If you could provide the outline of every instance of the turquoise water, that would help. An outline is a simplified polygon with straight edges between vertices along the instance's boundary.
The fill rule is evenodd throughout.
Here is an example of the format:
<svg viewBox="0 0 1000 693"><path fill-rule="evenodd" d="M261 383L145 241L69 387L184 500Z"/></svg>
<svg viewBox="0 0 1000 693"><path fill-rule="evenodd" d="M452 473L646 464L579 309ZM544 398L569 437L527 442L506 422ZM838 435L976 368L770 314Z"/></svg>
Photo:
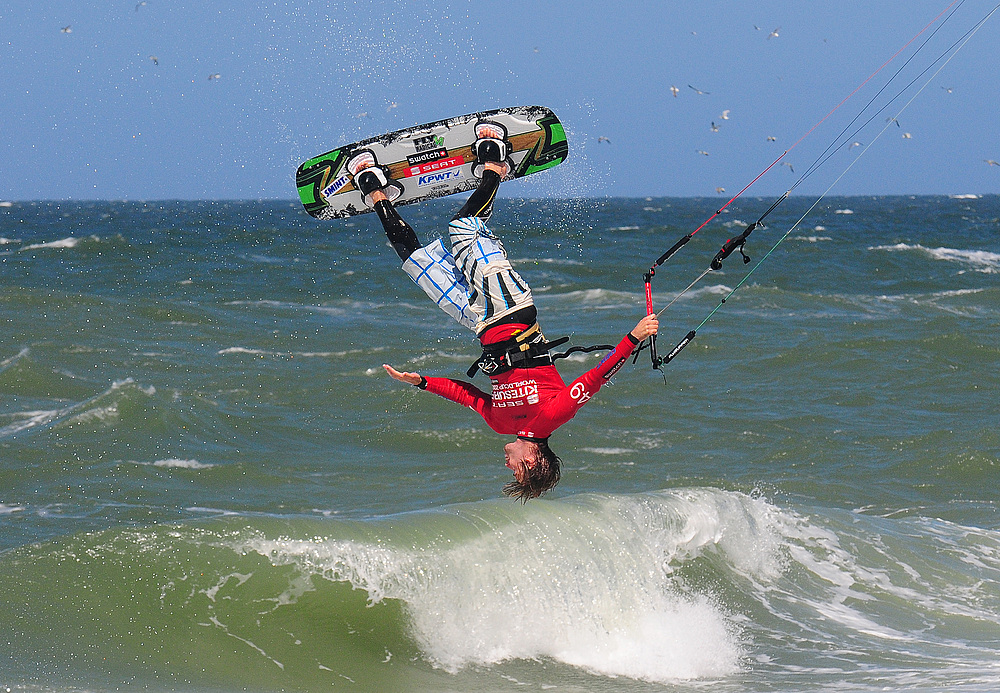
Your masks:
<svg viewBox="0 0 1000 693"><path fill-rule="evenodd" d="M564 462L563 482L548 496L523 507L502 498L502 442L471 412L386 378L380 364L459 378L478 354L474 339L431 305L403 275L373 216L320 224L293 202L14 203L0 213L0 687L38 691L314 691L611 691L996 690L1000 685L1000 520L997 513L1000 449L996 403L1000 365L1000 197L828 198L797 227L660 376L643 353L551 440ZM612 343L634 325L644 308L642 274L663 251L717 210L718 199L502 200L492 222L533 291L547 337L571 335L575 344ZM698 233L652 280L658 309L702 271L720 245L766 209L771 200L743 200ZM750 269L735 256L662 314L660 350L664 352L707 316ZM751 237L746 250L756 262L813 202L791 197ZM402 210L426 242L440 234L457 203L449 199ZM575 355L558 366L567 381L597 363L600 355Z"/></svg>

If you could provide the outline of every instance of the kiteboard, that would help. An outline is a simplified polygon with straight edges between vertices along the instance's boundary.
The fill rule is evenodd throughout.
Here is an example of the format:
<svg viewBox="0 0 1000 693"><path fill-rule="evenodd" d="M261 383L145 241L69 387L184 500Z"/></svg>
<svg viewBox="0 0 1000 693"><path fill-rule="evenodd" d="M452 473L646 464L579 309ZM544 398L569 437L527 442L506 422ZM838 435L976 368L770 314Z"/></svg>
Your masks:
<svg viewBox="0 0 1000 693"><path fill-rule="evenodd" d="M403 205L475 189L479 181L473 146L476 140L475 127L477 123L488 122L504 126L508 148L509 178L518 178L551 168L565 160L568 154L568 145L563 127L551 109L537 106L498 109L466 115L408 128L337 148L302 163L296 174L296 183L302 204L311 216L321 219L343 218L372 211L354 184L346 163L357 154L367 150L387 175L393 205Z"/></svg>

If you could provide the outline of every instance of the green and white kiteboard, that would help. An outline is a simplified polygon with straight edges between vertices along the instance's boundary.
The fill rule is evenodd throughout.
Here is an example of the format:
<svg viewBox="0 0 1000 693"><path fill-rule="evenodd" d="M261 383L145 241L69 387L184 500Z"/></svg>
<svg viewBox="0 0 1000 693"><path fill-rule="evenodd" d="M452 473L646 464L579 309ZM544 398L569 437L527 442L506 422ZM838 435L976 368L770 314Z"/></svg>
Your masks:
<svg viewBox="0 0 1000 693"><path fill-rule="evenodd" d="M476 140L475 125L484 121L502 125L506 131L512 178L518 178L551 168L565 160L568 154L568 145L562 124L550 109L538 106L499 109L466 115L408 128L338 148L304 162L296 172L296 183L301 201L309 215L321 219L341 218L372 211L354 185L346 163L356 154L364 150L370 151L388 176L394 205L403 205L471 190L477 187L479 181L474 172L475 156L472 146Z"/></svg>

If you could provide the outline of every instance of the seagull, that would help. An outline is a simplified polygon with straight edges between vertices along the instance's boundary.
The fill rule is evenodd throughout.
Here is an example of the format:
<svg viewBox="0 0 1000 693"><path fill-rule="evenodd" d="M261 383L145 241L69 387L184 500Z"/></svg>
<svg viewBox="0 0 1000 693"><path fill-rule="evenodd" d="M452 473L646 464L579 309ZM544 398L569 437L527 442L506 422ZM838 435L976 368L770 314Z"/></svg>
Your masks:
<svg viewBox="0 0 1000 693"><path fill-rule="evenodd" d="M71 25L68 25L68 26L61 28L60 31L67 34L72 32Z"/></svg>
<svg viewBox="0 0 1000 693"><path fill-rule="evenodd" d="M151 55L150 54L149 58L152 62L153 60L154 65L158 65L158 60L157 56Z"/></svg>
<svg viewBox="0 0 1000 693"><path fill-rule="evenodd" d="M390 102L389 106L387 108L387 112L393 109L398 107L398 103L396 102Z"/></svg>
<svg viewBox="0 0 1000 693"><path fill-rule="evenodd" d="M719 129L717 125L713 122L711 122L711 131L714 132L719 132Z"/></svg>
<svg viewBox="0 0 1000 693"><path fill-rule="evenodd" d="M604 136L599 136L597 142L598 140L598 143L602 142L606 142L610 144L611 142L609 138Z"/></svg>
<svg viewBox="0 0 1000 693"><path fill-rule="evenodd" d="M676 87L677 86L671 85L670 90L675 98L677 97L680 90Z"/></svg>
<svg viewBox="0 0 1000 693"><path fill-rule="evenodd" d="M904 132L902 136L903 139L911 139L912 137L911 133L907 132Z"/></svg>
<svg viewBox="0 0 1000 693"><path fill-rule="evenodd" d="M794 169L791 163L786 162L782 162L782 165L787 166L788 166L791 172L794 173Z"/></svg>
<svg viewBox="0 0 1000 693"><path fill-rule="evenodd" d="M723 187L717 187L716 190L716 192L720 194L725 192L725 188Z"/></svg>
<svg viewBox="0 0 1000 693"><path fill-rule="evenodd" d="M722 120L728 120L730 111L731 110L728 109L724 110L720 117L721 117Z"/></svg>
<svg viewBox="0 0 1000 693"><path fill-rule="evenodd" d="M945 90L946 92L950 94L953 93L953 88L942 86L941 88Z"/></svg>
<svg viewBox="0 0 1000 693"><path fill-rule="evenodd" d="M705 155L703 156L707 156L710 154L706 151L702 150L696 150L698 154Z"/></svg>
<svg viewBox="0 0 1000 693"><path fill-rule="evenodd" d="M208 80L219 79L222 75L218 73L213 73L215 74L211 74L208 76Z"/></svg>
<svg viewBox="0 0 1000 693"><path fill-rule="evenodd" d="M779 31L781 27L779 26L771 32L770 33L767 37L768 41L771 37L775 38L779 37Z"/></svg>
<svg viewBox="0 0 1000 693"><path fill-rule="evenodd" d="M985 159L984 162L991 166L1000 166L1000 162L990 159Z"/></svg>
<svg viewBox="0 0 1000 693"><path fill-rule="evenodd" d="M710 92L706 92L696 88L689 84L689 88L693 89L697 94L702 95L710 95Z"/></svg>
<svg viewBox="0 0 1000 693"><path fill-rule="evenodd" d="M140 7L147 5L147 1L145 0L140 1L135 7L135 11L138 12Z"/></svg>
<svg viewBox="0 0 1000 693"><path fill-rule="evenodd" d="M767 136L767 141L772 142L776 142L776 137L774 136Z"/></svg>
<svg viewBox="0 0 1000 693"><path fill-rule="evenodd" d="M854 148L855 147L862 146L862 143L855 141L849 146L849 150Z"/></svg>
<svg viewBox="0 0 1000 693"><path fill-rule="evenodd" d="M889 123L894 122L898 126L896 127L901 127L898 121L895 117L888 117L885 122Z"/></svg>
<svg viewBox="0 0 1000 693"><path fill-rule="evenodd" d="M369 115L370 114L366 111L367 112L362 112L357 115L357 117L362 118L368 117Z"/></svg>

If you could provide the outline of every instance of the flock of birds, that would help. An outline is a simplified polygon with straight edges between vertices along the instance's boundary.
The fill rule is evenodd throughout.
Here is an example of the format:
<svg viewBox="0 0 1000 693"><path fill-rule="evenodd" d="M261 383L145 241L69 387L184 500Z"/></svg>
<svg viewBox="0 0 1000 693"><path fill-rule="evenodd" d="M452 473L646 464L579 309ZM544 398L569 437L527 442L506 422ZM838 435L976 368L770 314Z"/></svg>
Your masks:
<svg viewBox="0 0 1000 693"><path fill-rule="evenodd" d="M699 96L708 96L712 93L689 84L686 86ZM780 26L770 32L767 36L767 40L780 37ZM672 83L669 88L673 97L677 98L682 90ZM709 126L709 130L714 133L720 132L720 127L713 119ZM719 117L721 121L729 120L730 109L725 109ZM611 139L605 136L599 136L596 142L611 144ZM983 159L989 166L1000 166L1000 162L992 159ZM897 127L901 127L897 119L892 117L886 119L887 123L895 122ZM695 153L705 156L709 156L709 152L699 148ZM902 132L902 139L912 139L912 134L908 132ZM793 174L794 169L791 163L782 162L782 166L787 166ZM773 136L767 136L767 142L776 142L777 138ZM853 142L848 149L863 145L859 142ZM953 88L941 86L949 94L953 93ZM715 190L720 193L725 192L725 189L720 187ZM759 26L754 24L754 29L758 31L763 29Z"/></svg>
<svg viewBox="0 0 1000 693"><path fill-rule="evenodd" d="M696 95L703 96L711 95L712 93L688 84L688 88L694 91ZM780 37L780 26L768 33L767 40ZM722 121L730 120L730 109L725 109L718 118ZM681 89L672 84L669 89L675 99L679 96ZM717 133L721 130L719 125L713 120L709 126L710 132ZM147 0L142 0L135 5L136 12L148 4ZM599 136L596 142L611 144L610 138L603 136ZM982 160L990 166L1000 166L1000 162L991 159ZM208 76L209 81L221 78L221 73L213 73ZM72 27L69 25L61 28L61 32L67 34L72 33ZM391 102L387 108L387 112L398 107L398 102ZM156 65L160 64L157 56L150 55L149 59ZM902 139L912 139L912 134L908 132L902 132ZM700 149L695 153L708 157L710 152ZM886 119L887 122L895 122L897 127L901 127L897 119L891 117ZM794 169L791 163L782 162L782 165L789 167L790 171L794 173ZM777 138L773 136L767 136L767 142L776 142ZM949 94L953 93L953 88L941 86ZM358 117L368 117L368 112L358 113ZM853 142L850 148L862 145L858 142ZM759 26L754 24L754 29L758 31L763 29ZM724 192L724 188L717 188L717 192ZM538 52L537 46L534 51Z"/></svg>
<svg viewBox="0 0 1000 693"><path fill-rule="evenodd" d="M148 4L147 0L142 0L135 5L135 10L137 13L140 9ZM60 29L61 33L68 34L72 33L72 25L68 25ZM208 76L209 81L221 78L221 73L213 73ZM147 56L157 67L159 65L159 61L158 57L154 55Z"/></svg>

